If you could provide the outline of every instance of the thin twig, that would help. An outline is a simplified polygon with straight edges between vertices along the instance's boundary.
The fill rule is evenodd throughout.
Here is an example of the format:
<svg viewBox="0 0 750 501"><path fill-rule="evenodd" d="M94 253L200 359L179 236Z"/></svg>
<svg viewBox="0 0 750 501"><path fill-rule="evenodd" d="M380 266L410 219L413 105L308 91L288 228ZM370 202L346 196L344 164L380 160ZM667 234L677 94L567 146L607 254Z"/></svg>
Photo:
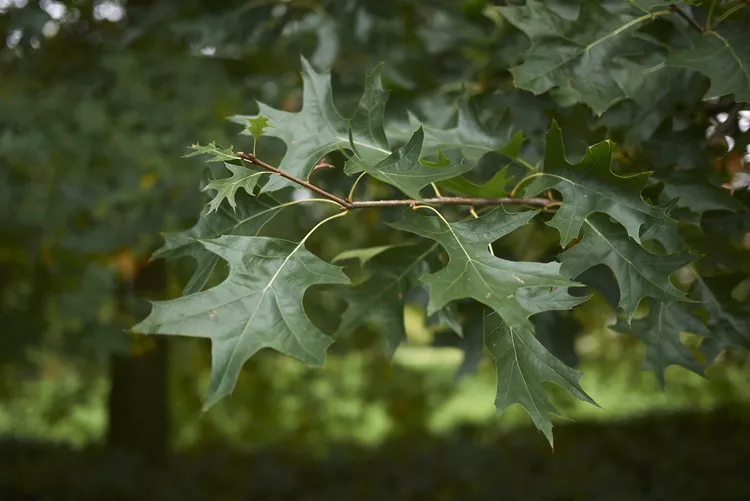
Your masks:
<svg viewBox="0 0 750 501"><path fill-rule="evenodd" d="M306 181L284 172L258 159L254 155L238 151L237 156L242 159L281 176L306 188L338 204L342 210L348 210L368 208L408 206L413 207L419 204L447 205L483 206L506 205L524 205L542 207L546 207L555 202L544 198L519 198L509 197L487 198L455 197L435 197L418 200L408 199L364 201L351 201L343 199L324 190Z"/></svg>
<svg viewBox="0 0 750 501"><path fill-rule="evenodd" d="M337 203L344 209L349 209L350 203L345 200L322 189L308 182L286 173L258 159L254 155L238 151L237 156L242 159L252 163L281 176L302 186L316 193Z"/></svg>
<svg viewBox="0 0 750 501"><path fill-rule="evenodd" d="M379 207L412 206L419 204L446 205L486 206L501 205L524 205L545 207L553 202L544 198L513 198L509 197L489 198L453 197L433 197L419 200L391 200L359 201L351 202L349 209Z"/></svg>
<svg viewBox="0 0 750 501"><path fill-rule="evenodd" d="M686 21L694 28L702 34L705 34L705 29L690 16L683 11L678 5L673 5L669 8L676 13Z"/></svg>

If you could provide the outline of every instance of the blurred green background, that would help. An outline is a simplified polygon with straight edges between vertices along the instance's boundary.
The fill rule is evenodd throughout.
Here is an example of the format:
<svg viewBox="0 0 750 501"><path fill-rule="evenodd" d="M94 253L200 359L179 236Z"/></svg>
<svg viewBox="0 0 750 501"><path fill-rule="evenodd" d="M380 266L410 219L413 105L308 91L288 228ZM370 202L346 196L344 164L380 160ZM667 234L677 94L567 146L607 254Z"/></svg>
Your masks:
<svg viewBox="0 0 750 501"><path fill-rule="evenodd" d="M149 311L145 298L177 297L185 283L192 263L149 262L148 255L162 244L159 232L183 230L195 221L203 203L199 181L207 175L199 159L181 157L192 142L247 145L225 116L256 112L255 99L292 111L300 106L299 54L305 54L318 69L332 68L337 105L345 112L357 102L364 74L382 60L394 120L404 119L407 106L431 121L444 121L453 110L450 103L465 90L507 111L531 138L531 154L555 113L573 153L605 136L587 108L561 108L548 98L510 89L506 70L528 43L516 30L483 14L490 1L296 0L285 1L131 0L126 2L79 0L0 0L0 334L0 499L353 499L750 499L750 361L745 351L726 351L704 377L671 366L663 392L652 373L643 371L643 344L605 327L616 322L615 309L599 294L574 313L573 328L557 325L560 337L544 342L585 373L581 385L602 407L586 405L548 387L565 418L556 418L554 453L518 407L497 418L494 410L495 372L479 346L449 347L441 325L427 325L419 301L404 312L409 340L390 362L367 331L331 351L324 369L309 369L290 359L265 351L246 364L235 393L204 414L199 410L209 374L209 344L194 340L132 336L126 330ZM332 225L339 241L315 235L309 247L327 260L344 249L374 245L386 230L377 219L364 213L364 219ZM549 247L542 238L519 235L504 244L519 259L538 259ZM280 217L277 232L296 235L319 216L312 209ZM322 171L321 180L341 192L350 181ZM263 154L277 159L284 150L271 141ZM696 340L686 336L685 342L698 356ZM372 198L385 186L367 187Z"/></svg>

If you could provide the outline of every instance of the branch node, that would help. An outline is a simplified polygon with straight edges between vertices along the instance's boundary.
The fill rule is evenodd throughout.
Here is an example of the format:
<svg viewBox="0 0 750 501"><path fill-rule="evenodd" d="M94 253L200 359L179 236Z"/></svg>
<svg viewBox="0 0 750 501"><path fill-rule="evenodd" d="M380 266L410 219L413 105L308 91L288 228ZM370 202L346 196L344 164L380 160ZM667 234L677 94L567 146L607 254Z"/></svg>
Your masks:
<svg viewBox="0 0 750 501"><path fill-rule="evenodd" d="M675 5L671 5L669 9L676 13L681 17L700 33L705 35L706 31L705 28L698 23L690 16L682 10L679 6Z"/></svg>

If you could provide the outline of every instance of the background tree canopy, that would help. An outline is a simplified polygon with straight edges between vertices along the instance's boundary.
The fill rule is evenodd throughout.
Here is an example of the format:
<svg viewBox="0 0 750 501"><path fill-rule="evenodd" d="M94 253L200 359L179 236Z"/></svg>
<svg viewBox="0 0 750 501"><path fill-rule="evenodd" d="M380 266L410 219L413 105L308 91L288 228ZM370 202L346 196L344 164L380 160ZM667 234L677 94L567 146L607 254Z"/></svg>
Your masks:
<svg viewBox="0 0 750 501"><path fill-rule="evenodd" d="M495 440L498 428L531 421L552 443L554 415L603 420L655 409L732 410L715 422L738 448L722 452L728 461L749 446L742 429L750 396L746 349L750 347L750 173L750 5L745 1L369 1L44 1L0 0L0 229L0 428L5 434L124 449L162 463L171 451L249 443L325 452L338 440L373 444L392 437L419 441L472 424L467 443ZM445 497L490 496L481 480L438 489ZM573 431L561 431L572 458L588 454ZM580 492L588 495L612 481L604 470ZM278 458L279 470L303 472L307 467ZM665 492L654 481L628 497ZM366 201L414 200L370 208ZM211 337L211 345L200 340L143 334ZM689 418L685 434L703 439ZM545 445L529 436L525 450ZM48 468L65 461L55 451Z"/></svg>

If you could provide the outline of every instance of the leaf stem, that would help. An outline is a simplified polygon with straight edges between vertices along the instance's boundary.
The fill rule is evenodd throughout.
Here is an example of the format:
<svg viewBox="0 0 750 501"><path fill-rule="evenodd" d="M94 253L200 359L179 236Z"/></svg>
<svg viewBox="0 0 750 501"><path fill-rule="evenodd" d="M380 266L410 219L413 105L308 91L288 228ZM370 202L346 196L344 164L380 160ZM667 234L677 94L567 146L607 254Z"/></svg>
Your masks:
<svg viewBox="0 0 750 501"><path fill-rule="evenodd" d="M437 183L431 182L433 183L430 183L434 191L436 197L441 198L442 198L442 196L436 184Z"/></svg>
<svg viewBox="0 0 750 501"><path fill-rule="evenodd" d="M336 218L345 216L349 212L345 210L335 214L317 223L303 238L298 244L297 248L303 246L307 239L320 227L326 223Z"/></svg>
<svg viewBox="0 0 750 501"><path fill-rule="evenodd" d="M534 178L544 175L544 173L542 172L536 172L534 173L529 175L521 179L514 188L511 192L510 196L515 198L515 195L518 189L527 181Z"/></svg>
<svg viewBox="0 0 750 501"><path fill-rule="evenodd" d="M469 209L470 214L473 218L477 219L480 217L472 205ZM488 243L488 250L493 257L495 255L494 250L492 246L492 243Z"/></svg>
<svg viewBox="0 0 750 501"><path fill-rule="evenodd" d="M441 196L417 200L408 199L362 201L352 201L348 199L343 199L324 190L306 181L284 172L256 158L255 155L242 152L237 152L238 157L263 168L272 173L277 174L316 193L324 197L328 202L338 204L342 211L365 208L371 208L409 206L413 207L419 204L476 206L511 205L527 205L545 208L555 201L544 198L521 198L509 197L487 198L455 197L445 197ZM533 177L544 175L538 172L523 178L522 182ZM353 187L349 196L352 197ZM321 201L320 199L307 199Z"/></svg>
<svg viewBox="0 0 750 501"><path fill-rule="evenodd" d="M708 31L711 29L711 21L715 7L716 3L716 0L712 0L707 16L705 26L705 30Z"/></svg>
<svg viewBox="0 0 750 501"><path fill-rule="evenodd" d="M729 9L716 19L716 27L727 18L735 12L747 6L749 2L745 0Z"/></svg>
<svg viewBox="0 0 750 501"><path fill-rule="evenodd" d="M338 206L339 204L331 200L327 199L313 198L308 198L310 199L305 199L293 200L282 204L276 207L282 208L294 205L301 203L312 202L317 202L333 204Z"/></svg>
<svg viewBox="0 0 750 501"><path fill-rule="evenodd" d="M352 186L348 195L346 199L347 201L352 202L353 198L353 195L357 186L360 181L367 173L366 171L363 171L357 178Z"/></svg>

